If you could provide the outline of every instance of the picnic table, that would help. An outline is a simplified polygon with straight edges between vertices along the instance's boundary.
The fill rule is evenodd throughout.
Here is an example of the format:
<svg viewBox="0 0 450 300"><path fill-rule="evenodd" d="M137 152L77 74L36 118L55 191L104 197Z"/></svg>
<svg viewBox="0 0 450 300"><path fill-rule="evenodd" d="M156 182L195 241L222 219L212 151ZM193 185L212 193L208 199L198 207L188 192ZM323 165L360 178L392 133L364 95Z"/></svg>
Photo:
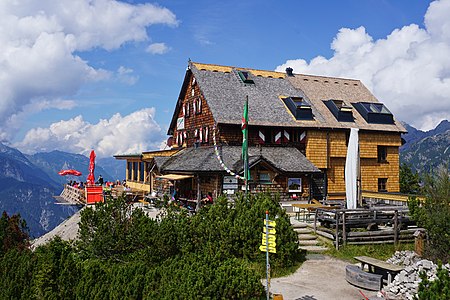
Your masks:
<svg viewBox="0 0 450 300"><path fill-rule="evenodd" d="M310 213L315 211L315 210L319 208L324 209L332 209L337 208L327 205L326 205L319 203L296 203L291 205L294 207L294 212L296 212L296 219L300 221L300 216L303 216L303 221L309 221L310 219Z"/></svg>
<svg viewBox="0 0 450 300"><path fill-rule="evenodd" d="M358 256L353 258L361 263L361 270L364 270L365 265L367 265L369 273L378 274L382 275L384 280L387 280L387 284L390 284L392 282L392 278L397 274L404 269L402 266L395 265L378 259L366 256Z"/></svg>

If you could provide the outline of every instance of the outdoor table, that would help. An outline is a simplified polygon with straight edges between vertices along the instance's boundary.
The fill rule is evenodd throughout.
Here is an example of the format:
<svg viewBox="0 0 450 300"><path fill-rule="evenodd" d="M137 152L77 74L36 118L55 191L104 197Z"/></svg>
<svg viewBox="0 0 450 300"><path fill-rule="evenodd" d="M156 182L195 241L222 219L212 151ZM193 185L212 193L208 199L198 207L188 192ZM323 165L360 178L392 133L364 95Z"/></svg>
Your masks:
<svg viewBox="0 0 450 300"><path fill-rule="evenodd" d="M361 263L361 269L364 270L364 266L368 264L369 273L379 274L383 275L383 279L387 279L387 284L390 284L392 280L392 277L404 269L402 266L395 265L378 259L366 256L358 256L353 258Z"/></svg>

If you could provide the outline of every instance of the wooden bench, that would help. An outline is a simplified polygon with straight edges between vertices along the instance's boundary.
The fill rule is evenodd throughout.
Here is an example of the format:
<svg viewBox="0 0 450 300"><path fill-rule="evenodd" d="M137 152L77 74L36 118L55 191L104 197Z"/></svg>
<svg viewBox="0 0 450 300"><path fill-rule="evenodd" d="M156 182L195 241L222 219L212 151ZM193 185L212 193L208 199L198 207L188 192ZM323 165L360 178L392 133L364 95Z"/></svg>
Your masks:
<svg viewBox="0 0 450 300"><path fill-rule="evenodd" d="M401 271L403 270L403 267L385 262L386 261L379 260L371 257L363 256L358 256L353 258L361 263L361 269L364 270L364 266L367 265L369 273L381 275L383 279L387 281L387 284L390 284L392 282L392 278Z"/></svg>
<svg viewBox="0 0 450 300"><path fill-rule="evenodd" d="M346 265L346 279L349 283L362 288L369 290L379 291L382 287L382 275L370 273L366 272L357 266L353 265Z"/></svg>

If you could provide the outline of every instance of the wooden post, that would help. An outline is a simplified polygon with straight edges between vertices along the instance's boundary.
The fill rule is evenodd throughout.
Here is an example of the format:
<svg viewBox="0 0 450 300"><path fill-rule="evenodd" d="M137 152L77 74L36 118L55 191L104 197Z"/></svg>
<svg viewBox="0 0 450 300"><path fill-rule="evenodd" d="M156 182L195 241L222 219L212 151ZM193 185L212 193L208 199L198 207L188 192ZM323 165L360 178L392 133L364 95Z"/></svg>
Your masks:
<svg viewBox="0 0 450 300"><path fill-rule="evenodd" d="M347 235L346 230L346 214L344 210L342 217L343 217L342 221L343 225L342 223L343 235L343 245L346 245L346 233Z"/></svg>
<svg viewBox="0 0 450 300"><path fill-rule="evenodd" d="M398 241L398 210L395 210L394 213L394 245L397 245Z"/></svg>
<svg viewBox="0 0 450 300"><path fill-rule="evenodd" d="M316 233L317 229L317 223L318 213L318 209L315 210L314 225L314 233Z"/></svg>
<svg viewBox="0 0 450 300"><path fill-rule="evenodd" d="M196 212L198 212L200 208L201 195L200 186L200 177L198 173L196 174L197 180L197 199Z"/></svg>
<svg viewBox="0 0 450 300"><path fill-rule="evenodd" d="M336 242L336 250L339 250L339 211L336 211L335 215L336 219L336 231L335 235L336 234L335 238Z"/></svg>

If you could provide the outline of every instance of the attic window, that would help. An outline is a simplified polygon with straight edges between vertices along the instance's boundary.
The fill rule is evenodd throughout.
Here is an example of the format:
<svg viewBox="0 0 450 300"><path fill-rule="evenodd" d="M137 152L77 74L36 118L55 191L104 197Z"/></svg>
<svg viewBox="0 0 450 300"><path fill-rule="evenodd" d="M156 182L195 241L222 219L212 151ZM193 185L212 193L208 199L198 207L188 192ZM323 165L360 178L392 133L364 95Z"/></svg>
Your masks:
<svg viewBox="0 0 450 300"><path fill-rule="evenodd" d="M350 106L345 105L344 100L339 100L331 99L323 102L325 103L325 104L333 114L336 118L338 121L345 122L353 122L352 107Z"/></svg>
<svg viewBox="0 0 450 300"><path fill-rule="evenodd" d="M300 97L289 97L287 98L283 98L284 102L291 112L296 119L297 120L313 120L312 110L311 107L310 103L305 100L304 98Z"/></svg>
<svg viewBox="0 0 450 300"><path fill-rule="evenodd" d="M247 71L238 71L238 74L240 78L242 81L243 82L247 84L254 84L254 82L250 77L250 73Z"/></svg>
<svg viewBox="0 0 450 300"><path fill-rule="evenodd" d="M392 114L383 103L359 102L357 103L353 103L353 105L364 118L368 123L385 124L394 124L394 120Z"/></svg>

